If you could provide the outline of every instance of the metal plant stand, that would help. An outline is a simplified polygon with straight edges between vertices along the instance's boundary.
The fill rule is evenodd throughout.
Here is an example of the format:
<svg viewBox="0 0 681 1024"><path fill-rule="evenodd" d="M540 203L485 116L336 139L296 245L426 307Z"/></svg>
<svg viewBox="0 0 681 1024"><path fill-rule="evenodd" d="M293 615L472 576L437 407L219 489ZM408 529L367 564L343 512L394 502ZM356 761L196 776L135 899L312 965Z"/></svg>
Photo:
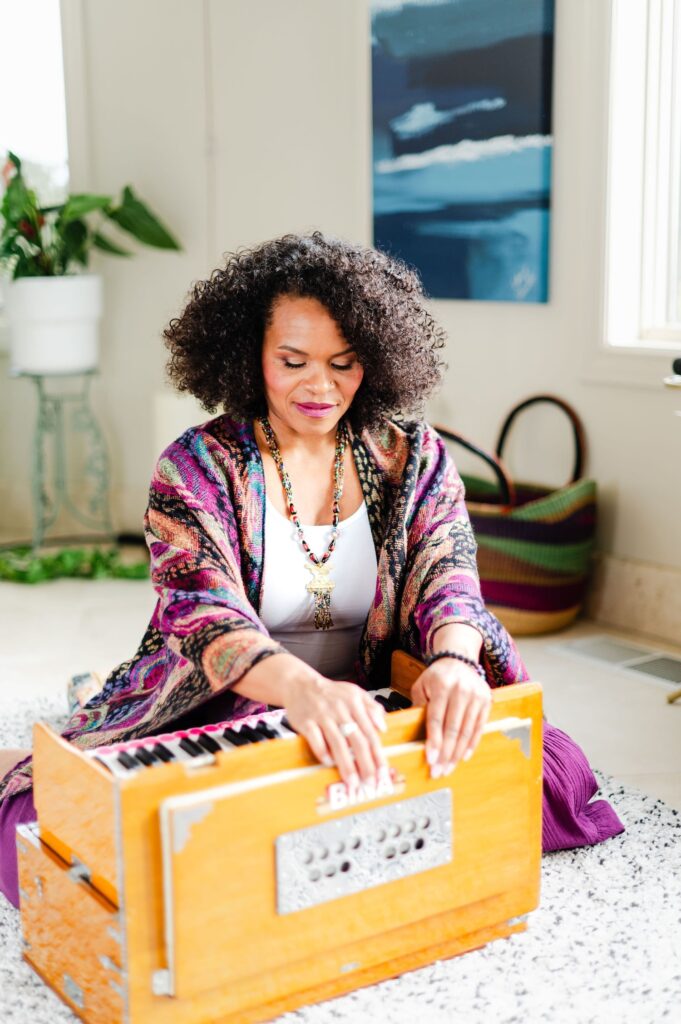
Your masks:
<svg viewBox="0 0 681 1024"><path fill-rule="evenodd" d="M34 511L33 550L41 546L49 529L54 525L62 509L68 511L79 524L114 539L109 504L109 462L104 436L90 406L90 385L96 370L76 374L50 375L27 373L17 374L35 381L38 397L38 411L32 462L32 484ZM79 505L72 497L68 471L67 438L69 433L82 436L85 452L81 466L82 477L88 483L86 501ZM74 381L73 388L55 390L58 382Z"/></svg>

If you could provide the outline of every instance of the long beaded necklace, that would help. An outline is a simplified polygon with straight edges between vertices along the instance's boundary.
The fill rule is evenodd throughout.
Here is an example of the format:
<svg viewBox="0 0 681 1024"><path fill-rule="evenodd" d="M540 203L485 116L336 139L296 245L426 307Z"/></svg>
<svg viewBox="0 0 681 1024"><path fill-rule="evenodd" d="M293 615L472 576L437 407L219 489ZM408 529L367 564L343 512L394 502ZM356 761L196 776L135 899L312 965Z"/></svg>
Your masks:
<svg viewBox="0 0 681 1024"><path fill-rule="evenodd" d="M329 568L327 563L335 547L339 533L340 511L340 502L343 490L344 454L348 438L344 422L339 423L336 438L333 474L334 483L332 527L331 538L327 549L319 559L310 548L304 536L297 512L294 505L291 481L286 471L275 435L267 417L260 417L259 421L280 477L286 496L288 513L294 524L303 549L310 561L305 564L313 578L306 584L306 589L314 598L314 629L327 630L334 626L330 611L330 597L335 585L329 576Z"/></svg>

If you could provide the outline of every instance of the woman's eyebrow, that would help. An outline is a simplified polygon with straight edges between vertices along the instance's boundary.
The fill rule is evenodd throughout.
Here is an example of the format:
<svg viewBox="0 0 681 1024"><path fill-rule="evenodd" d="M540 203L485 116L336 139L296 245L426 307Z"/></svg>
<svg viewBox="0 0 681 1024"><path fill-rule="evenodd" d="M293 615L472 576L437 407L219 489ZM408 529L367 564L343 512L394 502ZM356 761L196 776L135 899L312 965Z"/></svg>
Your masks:
<svg viewBox="0 0 681 1024"><path fill-rule="evenodd" d="M282 344L277 346L278 350L285 350L293 353L299 355L307 356L309 354L305 351L290 345ZM330 359L335 359L345 355L354 354L354 349L350 347L342 351L331 356Z"/></svg>

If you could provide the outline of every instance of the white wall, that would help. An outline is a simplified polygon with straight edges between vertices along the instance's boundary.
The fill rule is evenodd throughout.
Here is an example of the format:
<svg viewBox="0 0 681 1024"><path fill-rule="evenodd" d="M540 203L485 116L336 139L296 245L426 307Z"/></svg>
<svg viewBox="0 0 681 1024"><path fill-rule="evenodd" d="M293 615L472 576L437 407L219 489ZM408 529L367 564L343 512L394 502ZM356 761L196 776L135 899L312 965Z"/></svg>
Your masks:
<svg viewBox="0 0 681 1024"><path fill-rule="evenodd" d="M98 0L98 4L64 0L66 54L73 87L66 87L73 189L114 193L130 181L184 243L181 255L145 250L130 261L97 258L107 288L102 367L96 401L113 454L113 502L117 528L139 532L153 459L172 434L200 417L191 403L171 398L163 383L164 352L159 335L168 319L180 310L190 284L221 263L223 252L285 232L319 228L360 241L371 242L370 79L367 0L260 0L185 2L181 0ZM517 400L535 391L553 391L569 399L583 415L590 444L589 469L601 485L601 549L614 555L681 569L681 420L673 417L675 395L661 388L660 377L671 361L642 357L636 384L618 383L617 357L606 363L606 378L594 370L599 342L605 112L606 2L558 0L554 118L555 141L550 302L544 306L434 301L433 310L449 333L447 380L431 413L491 447L504 412ZM34 408L26 382L8 380L0 362L1 451L0 503L5 527L26 535L31 521L27 467ZM507 458L519 475L558 484L570 465L568 435L555 412L536 410L520 425ZM79 25L82 29L85 91L78 89Z"/></svg>

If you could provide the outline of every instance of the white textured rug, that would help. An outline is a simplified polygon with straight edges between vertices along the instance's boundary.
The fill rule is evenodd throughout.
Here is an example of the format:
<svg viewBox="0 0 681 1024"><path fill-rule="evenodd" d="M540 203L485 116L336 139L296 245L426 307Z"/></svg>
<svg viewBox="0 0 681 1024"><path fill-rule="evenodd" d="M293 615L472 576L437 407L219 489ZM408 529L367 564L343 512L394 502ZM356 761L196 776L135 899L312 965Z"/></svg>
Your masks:
<svg viewBox="0 0 681 1024"><path fill-rule="evenodd" d="M593 847L544 855L541 906L530 916L528 931L449 961L439 962L401 977L279 1018L280 1024L422 1024L534 1024L539 1021L548 1024L654 1024L681 1021L681 813L597 771L602 796L611 800L626 827L626 833ZM0 895L0 1021L4 1024L64 1024L77 1020L21 959L19 914ZM63 721L57 700L40 699L0 711L0 747L30 746L32 721L40 717L60 728Z"/></svg>

